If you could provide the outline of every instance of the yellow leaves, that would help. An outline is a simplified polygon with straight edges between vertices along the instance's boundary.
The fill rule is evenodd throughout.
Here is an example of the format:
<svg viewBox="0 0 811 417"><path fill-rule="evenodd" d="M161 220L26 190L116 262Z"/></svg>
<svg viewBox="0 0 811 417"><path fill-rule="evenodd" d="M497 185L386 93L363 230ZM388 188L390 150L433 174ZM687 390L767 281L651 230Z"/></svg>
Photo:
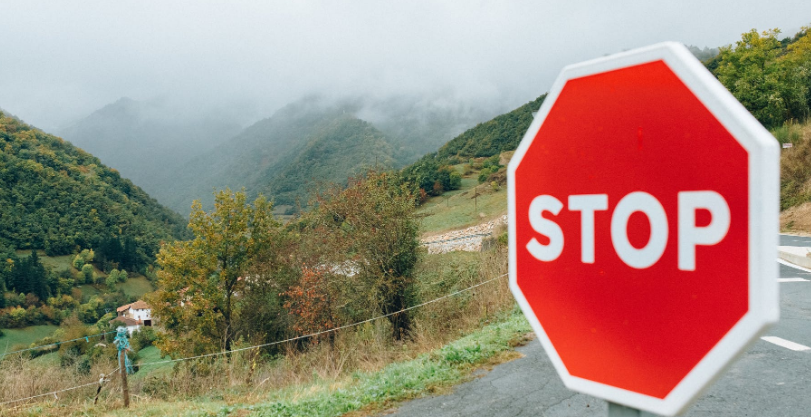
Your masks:
<svg viewBox="0 0 811 417"><path fill-rule="evenodd" d="M244 191L234 192L227 189L216 193L214 209L209 212L204 211L199 201L193 202L189 225L194 235L193 241L177 242L164 245L156 258L161 270L158 275L161 288L157 293L158 299L184 302L182 309L171 306L155 309L160 320L179 323L172 332L192 330L197 343L205 344L209 341L230 339L233 335L227 329L233 328L228 321L232 315L238 317L241 304L236 301L246 288L245 281L236 278L246 275L256 260L260 248L268 248L280 225L272 219L271 205L258 198L253 207L247 203ZM180 296L171 297L165 292L183 292ZM210 350L222 348L211 344Z"/></svg>

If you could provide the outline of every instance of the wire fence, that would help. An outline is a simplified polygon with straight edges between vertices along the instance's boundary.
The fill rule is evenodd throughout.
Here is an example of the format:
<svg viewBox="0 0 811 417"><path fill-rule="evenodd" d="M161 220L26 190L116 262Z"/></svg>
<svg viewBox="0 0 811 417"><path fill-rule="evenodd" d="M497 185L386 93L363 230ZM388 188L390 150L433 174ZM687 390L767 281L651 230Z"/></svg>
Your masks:
<svg viewBox="0 0 811 417"><path fill-rule="evenodd" d="M151 366L161 364L180 362L189 360L222 355L248 350L261 348L295 341L314 337L353 327L406 312L415 309L452 297L479 287L507 276L508 274L501 275L460 290L450 293L438 298L394 312L378 316L354 323L336 327L330 329L286 339L242 348L182 358L154 362L138 363L137 366Z"/></svg>
<svg viewBox="0 0 811 417"><path fill-rule="evenodd" d="M14 403L21 402L33 399L52 395L55 396L60 393L75 390L81 388L87 387L93 385L102 385L103 383L108 381L103 375L101 379L89 383L62 389L45 393L17 399L0 402L0 406L5 406L5 405ZM121 369L117 367L117 369L107 374L108 375L113 375Z"/></svg>
<svg viewBox="0 0 811 417"><path fill-rule="evenodd" d="M137 366L142 367L171 363L175 363L197 359L222 355L281 344L314 337L361 325L423 307L458 295L472 290L498 280L509 275L503 274L468 287L425 302L390 313L376 316L365 320L321 331L277 341L245 347L228 351L224 351L188 357L152 362L138 363ZM8 404L16 403L78 389L94 385L101 385L104 381L103 377L102 380L92 382L72 387L27 397L0 402L0 406L4 406ZM54 344L49 344L23 350L8 353L8 354L17 353L45 346L51 346ZM63 343L86 339L85 337L58 342ZM92 336L99 336L115 332L115 331L97 334ZM107 375L114 374L120 370L119 368Z"/></svg>

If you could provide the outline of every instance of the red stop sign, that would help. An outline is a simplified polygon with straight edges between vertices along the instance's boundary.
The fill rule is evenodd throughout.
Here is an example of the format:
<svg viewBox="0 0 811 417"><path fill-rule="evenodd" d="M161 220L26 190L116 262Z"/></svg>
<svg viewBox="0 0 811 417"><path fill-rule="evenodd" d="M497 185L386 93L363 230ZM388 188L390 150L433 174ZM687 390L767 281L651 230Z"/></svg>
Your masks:
<svg viewBox="0 0 811 417"><path fill-rule="evenodd" d="M681 44L666 43L568 67L561 73L509 165L510 286L567 387L642 410L671 415L680 411L779 314L776 259L778 200L778 146L775 140Z"/></svg>

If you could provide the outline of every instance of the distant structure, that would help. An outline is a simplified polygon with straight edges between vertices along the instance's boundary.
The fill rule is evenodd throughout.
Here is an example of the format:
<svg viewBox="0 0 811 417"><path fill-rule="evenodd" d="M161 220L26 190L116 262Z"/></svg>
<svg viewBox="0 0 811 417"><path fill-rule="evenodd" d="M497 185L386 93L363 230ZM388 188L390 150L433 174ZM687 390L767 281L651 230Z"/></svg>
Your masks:
<svg viewBox="0 0 811 417"><path fill-rule="evenodd" d="M148 304L141 300L117 308L117 317L111 322L119 322L125 325L130 336L142 326L152 326L153 323L151 313L151 308Z"/></svg>

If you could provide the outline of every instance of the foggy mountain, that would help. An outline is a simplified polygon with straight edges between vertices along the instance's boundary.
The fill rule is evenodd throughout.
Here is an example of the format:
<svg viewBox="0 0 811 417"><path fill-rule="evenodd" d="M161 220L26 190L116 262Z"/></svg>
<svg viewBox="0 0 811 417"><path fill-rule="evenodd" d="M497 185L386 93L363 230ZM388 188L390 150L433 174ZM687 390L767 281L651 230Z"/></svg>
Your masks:
<svg viewBox="0 0 811 417"><path fill-rule="evenodd" d="M436 149L464 130L495 115L500 109L485 110L464 103L413 96L388 97L383 99L363 97L336 99L310 96L291 103L277 111L273 115L239 131L237 125L221 117L188 116L159 101L141 102L124 98L103 108L60 132L65 139L97 156L107 165L118 170L161 202L179 213L187 215L193 200L200 199L207 210L213 202L213 191L229 187L236 190L244 187L252 198L261 192L281 205L306 204L314 185L330 182L343 183L350 176L374 165L389 168L399 168Z"/></svg>
<svg viewBox="0 0 811 417"><path fill-rule="evenodd" d="M97 157L106 165L115 169L160 201L166 200L166 182L171 180L178 167L187 161L207 151L240 131L241 125L215 114L178 114L176 109L161 100L139 101L122 98L98 110L68 127L57 131L58 135Z"/></svg>

